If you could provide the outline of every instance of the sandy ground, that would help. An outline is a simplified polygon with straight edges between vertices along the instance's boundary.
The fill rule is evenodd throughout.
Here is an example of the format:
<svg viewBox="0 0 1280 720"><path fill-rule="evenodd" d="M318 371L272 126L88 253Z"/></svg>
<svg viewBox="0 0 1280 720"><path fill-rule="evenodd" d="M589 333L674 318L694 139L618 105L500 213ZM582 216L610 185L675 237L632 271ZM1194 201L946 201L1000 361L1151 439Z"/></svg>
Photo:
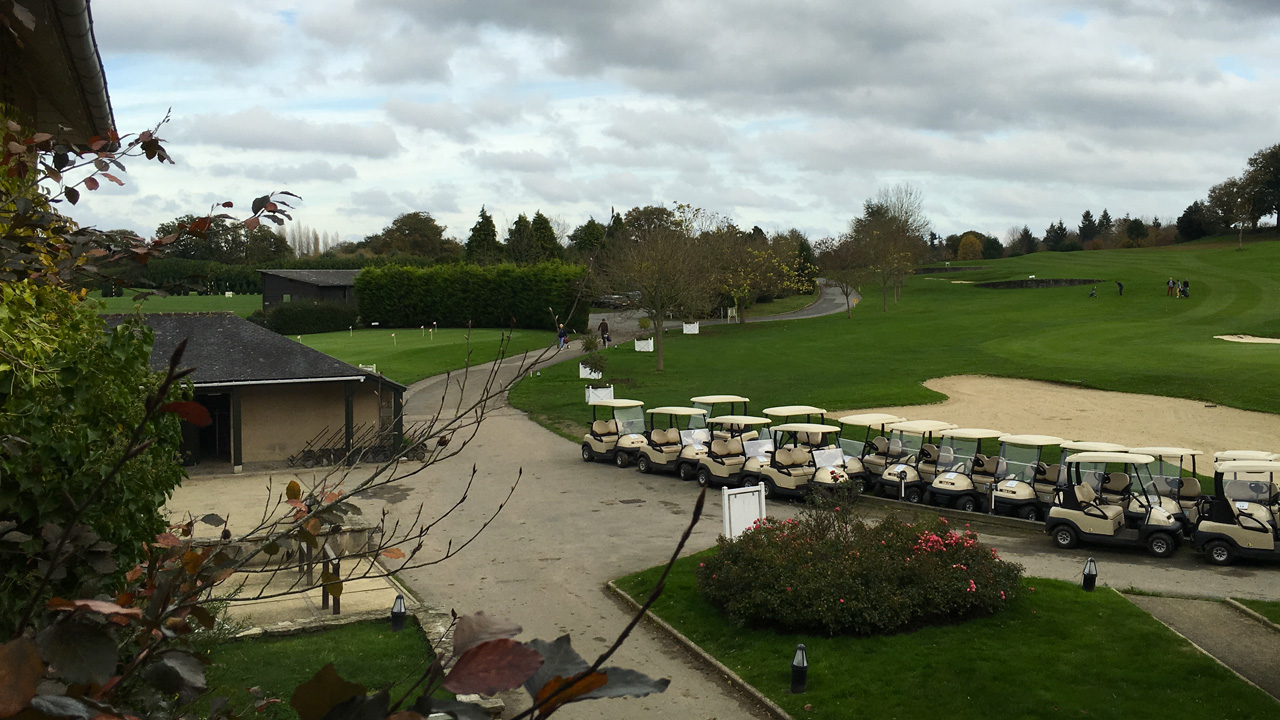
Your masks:
<svg viewBox="0 0 1280 720"><path fill-rule="evenodd" d="M1241 410L1184 399L1085 389L1043 382L978 376L953 376L926 381L924 386L947 395L949 399L939 404L862 409L829 414L832 418L855 412L889 412L911 419L937 419L967 427L988 427L1019 434L1047 434L1078 441L1107 441L1132 446L1169 446L1199 449L1211 457L1213 452L1232 449L1280 450L1280 415ZM1197 467L1202 473L1209 465Z"/></svg>
<svg viewBox="0 0 1280 720"><path fill-rule="evenodd" d="M1261 344L1280 344L1280 338L1270 338L1247 335L1219 335L1214 338L1232 342Z"/></svg>

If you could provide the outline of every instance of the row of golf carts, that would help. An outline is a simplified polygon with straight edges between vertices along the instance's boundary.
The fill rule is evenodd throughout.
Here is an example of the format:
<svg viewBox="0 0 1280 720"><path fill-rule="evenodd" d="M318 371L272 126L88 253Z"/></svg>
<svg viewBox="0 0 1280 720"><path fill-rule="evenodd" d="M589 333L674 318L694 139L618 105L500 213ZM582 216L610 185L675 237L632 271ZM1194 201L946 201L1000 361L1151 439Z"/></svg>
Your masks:
<svg viewBox="0 0 1280 720"><path fill-rule="evenodd" d="M1280 558L1280 455L1246 449L1215 454L1212 494L1203 494L1196 466L1199 450L1168 447L1128 447L1106 442L1079 442L1053 436L1008 434L986 428L963 428L936 420L913 420L882 413L848 415L830 425L822 408L801 405L766 408L760 417L748 414L748 399L734 394L692 397L689 407L666 406L645 410L641 401L621 399L594 400L592 425L582 444L583 461L611 461L623 468L634 464L641 473L668 472L703 485L760 486L768 496L802 497L812 492L859 492L973 512L997 513L1043 522L1055 545L1068 549L1081 542L1144 547L1157 558L1172 555L1184 540L1205 552L1209 562L1225 566L1239 557Z"/></svg>

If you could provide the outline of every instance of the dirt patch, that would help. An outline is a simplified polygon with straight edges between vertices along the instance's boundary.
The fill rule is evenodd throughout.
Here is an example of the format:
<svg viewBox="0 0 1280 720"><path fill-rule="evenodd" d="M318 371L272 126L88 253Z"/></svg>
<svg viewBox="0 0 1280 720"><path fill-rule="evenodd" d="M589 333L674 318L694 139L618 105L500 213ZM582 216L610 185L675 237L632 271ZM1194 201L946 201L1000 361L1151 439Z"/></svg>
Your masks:
<svg viewBox="0 0 1280 720"><path fill-rule="evenodd" d="M976 376L954 376L926 381L924 386L947 395L948 399L938 404L881 408L868 408L829 414L832 418L855 412L890 412L912 419L937 419L968 427L993 427L1010 433L1054 435L1072 440L1105 441L1134 446L1176 446L1200 449L1210 456L1216 451L1231 449L1277 450L1280 445L1280 415L1234 409L1191 400L1086 389L1044 382ZM1198 471L1210 467L1202 462Z"/></svg>
<svg viewBox="0 0 1280 720"><path fill-rule="evenodd" d="M1249 335L1219 335L1214 338L1232 342L1258 344L1280 344L1280 338L1272 338L1260 337Z"/></svg>

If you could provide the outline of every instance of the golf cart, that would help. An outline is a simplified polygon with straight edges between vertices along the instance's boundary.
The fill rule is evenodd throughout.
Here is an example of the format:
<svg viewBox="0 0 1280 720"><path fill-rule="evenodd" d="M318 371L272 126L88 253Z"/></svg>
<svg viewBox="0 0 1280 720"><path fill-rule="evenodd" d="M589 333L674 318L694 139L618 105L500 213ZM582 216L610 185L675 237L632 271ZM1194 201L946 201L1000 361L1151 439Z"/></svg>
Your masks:
<svg viewBox="0 0 1280 720"><path fill-rule="evenodd" d="M664 406L648 410L649 426L647 441L635 455L636 469L645 474L655 471L675 472L685 479L692 479L699 455L706 453L706 445L710 440L710 433L705 427L705 411L697 408L673 407ZM684 419L685 429L680 427L680 418Z"/></svg>
<svg viewBox="0 0 1280 720"><path fill-rule="evenodd" d="M890 464L876 482L874 490L877 495L894 497L912 503L920 503L926 490L938 473L939 448L934 442L934 433L957 428L954 424L933 420L913 420L888 425L887 453ZM875 442L879 451L879 437Z"/></svg>
<svg viewBox="0 0 1280 720"><path fill-rule="evenodd" d="M1150 455L1156 458L1156 463L1151 472L1151 477L1155 484L1155 489L1161 496L1171 499L1177 506L1175 514L1179 516L1188 532L1197 518L1199 499L1203 495L1200 481L1196 474L1196 457L1203 454L1201 451L1186 448L1166 447L1140 447L1130 449L1130 452Z"/></svg>
<svg viewBox="0 0 1280 720"><path fill-rule="evenodd" d="M691 407L704 410L706 419L719 416L736 415L745 416L748 411L749 398L736 395L704 395L690 398Z"/></svg>
<svg viewBox="0 0 1280 720"><path fill-rule="evenodd" d="M1280 461L1238 460L1219 463L1215 466L1213 494L1208 502L1208 508L1201 516L1192 535L1191 546L1205 551L1206 560L1215 565L1229 565L1238 557L1272 559L1277 557L1277 513L1280 507Z"/></svg>
<svg viewBox="0 0 1280 720"><path fill-rule="evenodd" d="M590 430L584 437L581 449L583 461L613 461L619 467L626 467L634 455L647 441L644 435L645 423L643 405L641 401L625 399L602 399L592 401L592 424Z"/></svg>
<svg viewBox="0 0 1280 720"><path fill-rule="evenodd" d="M986 472L988 466L987 457L981 453L983 440L995 440L1006 435L998 430L971 428L961 428L940 432L939 455L936 465L938 472L925 495L925 502L945 507L952 506L959 510L971 512L986 510L990 499L990 487L995 481L994 473Z"/></svg>
<svg viewBox="0 0 1280 720"><path fill-rule="evenodd" d="M763 415L770 418L775 424L802 423L824 424L826 409L805 405L791 405L767 408L762 411Z"/></svg>
<svg viewBox="0 0 1280 720"><path fill-rule="evenodd" d="M883 413L866 413L845 416L838 419L842 427L839 443L845 458L845 470L849 478L862 481L864 491L869 490L875 478L879 477L887 465L887 426L895 423L906 422L905 418ZM876 439L883 440L880 444L885 450L885 454L880 454L877 449Z"/></svg>
<svg viewBox="0 0 1280 720"><path fill-rule="evenodd" d="M738 477L741 486L763 485L767 497L786 495L802 497L812 491L811 483L821 482L825 487L833 487L847 482L848 478L843 469L843 455L837 444L838 426L812 423L787 423L768 428L773 446L762 455L747 453L748 457Z"/></svg>
<svg viewBox="0 0 1280 720"><path fill-rule="evenodd" d="M1264 461L1271 461L1280 460L1280 455L1266 451L1246 450L1215 451L1214 460L1215 465L1222 462L1233 461L1253 460Z"/></svg>
<svg viewBox="0 0 1280 720"><path fill-rule="evenodd" d="M760 455L772 449L772 440L758 440L760 428L766 427L771 421L767 418L743 415L727 415L707 419L707 423L712 431L712 439L705 453L698 458L696 478L700 486L706 487L715 484L736 485L738 476L746 461L749 449L752 455ZM747 448L749 442L753 447Z"/></svg>
<svg viewBox="0 0 1280 720"><path fill-rule="evenodd" d="M1064 478L1060 464L1049 465L1044 462L1045 448L1056 446L1065 448L1074 444L1057 437L1042 435L1010 435L1001 438L1001 449L997 458L985 458L983 473L992 475L996 481L991 488L990 507L995 513L1011 515L1027 520L1036 521L1045 517L1053 503L1055 489Z"/></svg>
<svg viewBox="0 0 1280 720"><path fill-rule="evenodd" d="M1064 464L1067 481L1055 491L1054 501L1044 528L1058 548L1071 549L1081 541L1098 544L1145 547L1152 556L1163 558L1171 556L1178 547L1181 525L1175 517L1161 506L1157 499L1148 503L1142 516L1132 527L1127 527L1125 506L1111 502L1097 493L1090 479L1091 468L1098 466L1125 468L1125 474L1138 476L1142 469L1155 461L1154 457L1137 453L1083 452L1068 456Z"/></svg>

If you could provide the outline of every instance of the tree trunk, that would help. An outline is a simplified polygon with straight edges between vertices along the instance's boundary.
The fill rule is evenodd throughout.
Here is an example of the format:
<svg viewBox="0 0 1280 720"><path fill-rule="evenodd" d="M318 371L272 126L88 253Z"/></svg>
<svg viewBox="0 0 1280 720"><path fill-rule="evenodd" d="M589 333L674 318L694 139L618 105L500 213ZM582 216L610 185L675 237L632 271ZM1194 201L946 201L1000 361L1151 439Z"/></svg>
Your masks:
<svg viewBox="0 0 1280 720"><path fill-rule="evenodd" d="M847 318L850 319L852 318L851 311L852 307L851 300L851 294L847 293L845 294L846 304L846 310Z"/></svg>
<svg viewBox="0 0 1280 720"><path fill-rule="evenodd" d="M887 313L888 305L888 301L889 287L887 282L881 284L882 290L882 295L883 311Z"/></svg>
<svg viewBox="0 0 1280 720"><path fill-rule="evenodd" d="M656 370L660 372L664 370L663 341L663 319L660 313L653 321L652 326L655 332L654 337L655 347L655 351L657 358Z"/></svg>
<svg viewBox="0 0 1280 720"><path fill-rule="evenodd" d="M735 297L734 299L737 312L737 317L739 324L745 324L745 310L740 299Z"/></svg>

